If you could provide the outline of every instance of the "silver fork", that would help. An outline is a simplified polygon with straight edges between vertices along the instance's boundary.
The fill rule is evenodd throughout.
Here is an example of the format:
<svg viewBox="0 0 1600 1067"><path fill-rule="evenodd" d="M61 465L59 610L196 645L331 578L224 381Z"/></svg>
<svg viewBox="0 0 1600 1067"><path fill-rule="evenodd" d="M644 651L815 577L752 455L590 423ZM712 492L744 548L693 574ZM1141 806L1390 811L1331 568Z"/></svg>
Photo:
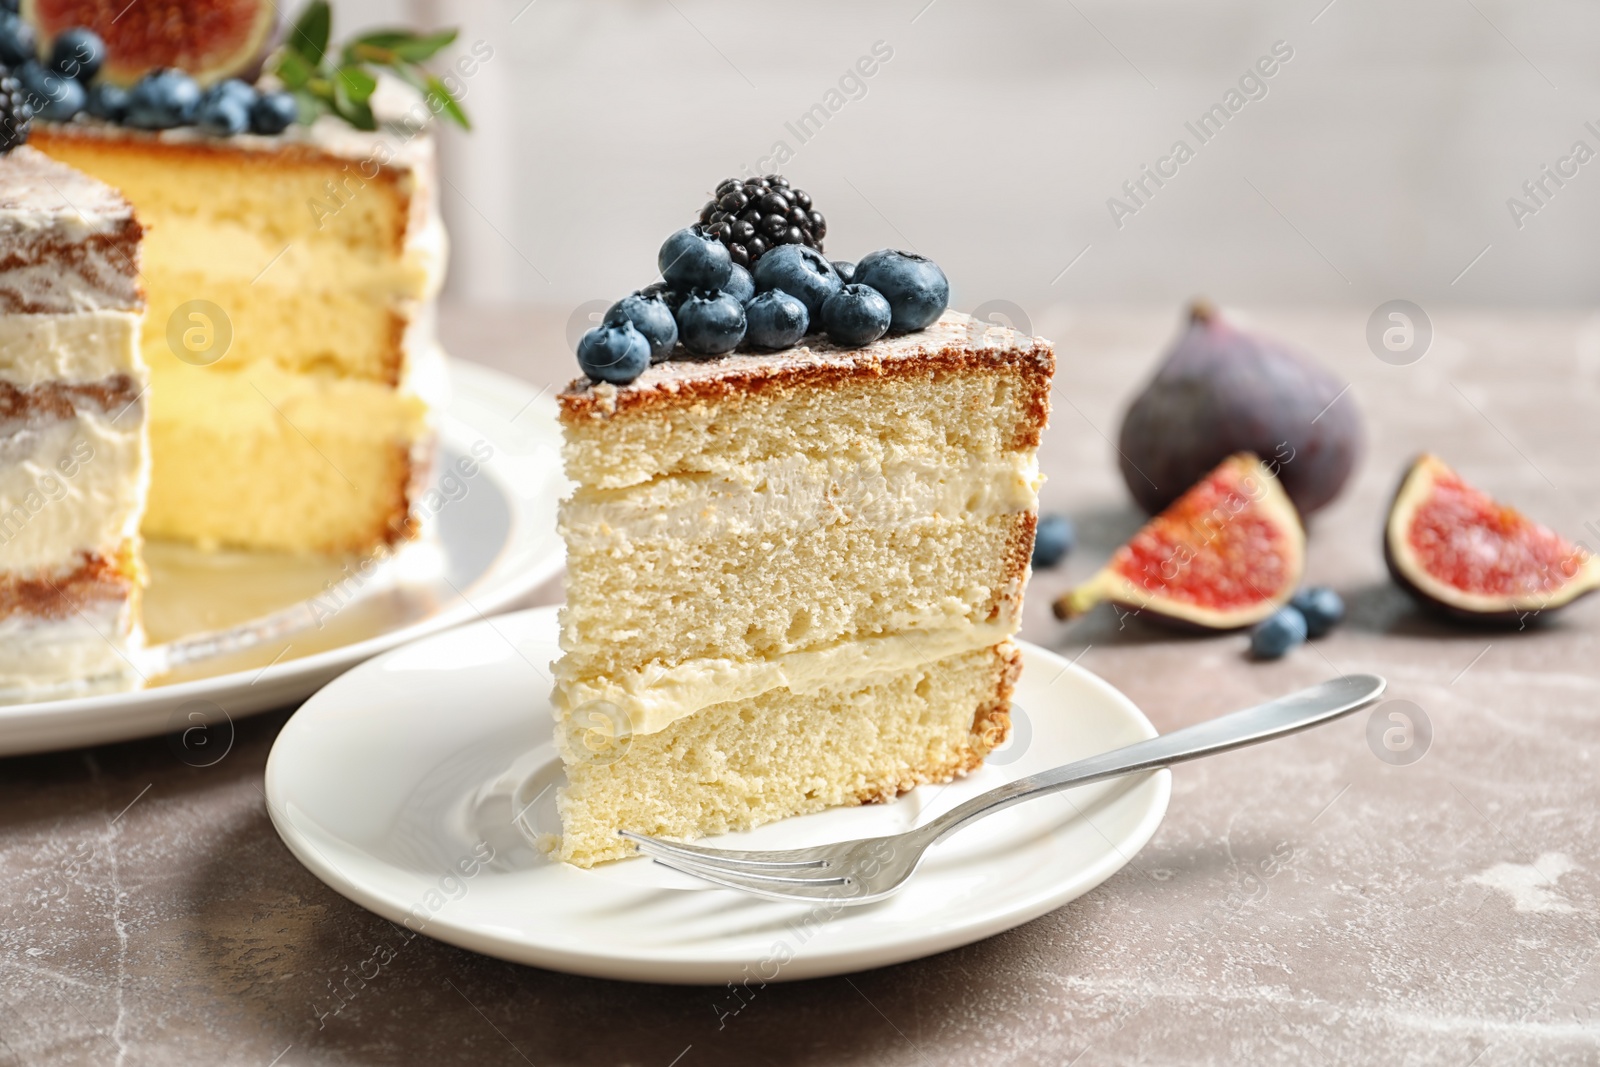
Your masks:
<svg viewBox="0 0 1600 1067"><path fill-rule="evenodd" d="M782 851L731 851L671 842L628 831L619 832L664 866L730 888L782 901L827 901L846 906L879 901L899 890L914 873L927 849L944 837L985 816L1024 801L1074 787L1232 750L1322 724L1371 704L1384 692L1386 680L1374 674L1346 675L1259 705L1007 783L969 800L923 826L902 834Z"/></svg>

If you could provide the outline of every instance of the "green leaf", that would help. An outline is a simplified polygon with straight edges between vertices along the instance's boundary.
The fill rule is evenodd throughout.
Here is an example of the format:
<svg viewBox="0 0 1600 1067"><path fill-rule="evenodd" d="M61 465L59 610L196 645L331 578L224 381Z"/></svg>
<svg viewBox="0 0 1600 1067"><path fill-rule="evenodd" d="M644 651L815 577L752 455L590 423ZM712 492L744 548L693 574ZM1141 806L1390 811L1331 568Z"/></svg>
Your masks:
<svg viewBox="0 0 1600 1067"><path fill-rule="evenodd" d="M331 9L326 0L312 0L300 15L287 38L288 46L307 60L312 67L320 64L326 54L331 34Z"/></svg>
<svg viewBox="0 0 1600 1067"><path fill-rule="evenodd" d="M470 121L459 103L450 91L437 76L430 73L426 77L425 82L429 96L438 98L442 108L459 126L470 131L472 127Z"/></svg>
<svg viewBox="0 0 1600 1067"><path fill-rule="evenodd" d="M377 128L375 117L367 104L350 100L337 93L335 111L344 119L358 129L371 132Z"/></svg>
<svg viewBox="0 0 1600 1067"><path fill-rule="evenodd" d="M370 87L366 91L366 96L360 96L361 84L358 79L353 85L351 79L346 77L347 71L341 70L333 82L334 109L343 118L359 129L366 130L374 130L376 126L375 118L366 100L370 95ZM366 74L367 79L371 81L371 76Z"/></svg>
<svg viewBox="0 0 1600 1067"><path fill-rule="evenodd" d="M403 30L373 31L357 38L350 44L352 49L367 48L391 53L406 61L415 62L425 61L456 40L459 32L453 28L423 35Z"/></svg>
<svg viewBox="0 0 1600 1067"><path fill-rule="evenodd" d="M454 28L396 43L391 47L402 59L412 62L422 62L428 59L455 41L459 33Z"/></svg>
<svg viewBox="0 0 1600 1067"><path fill-rule="evenodd" d="M305 86L313 72L313 67L297 51L285 49L277 55L274 72L291 91Z"/></svg>
<svg viewBox="0 0 1600 1067"><path fill-rule="evenodd" d="M398 55L391 49L368 43L353 42L346 45L343 50L343 64L348 65L366 63L371 63L383 66L393 66L400 62Z"/></svg>
<svg viewBox="0 0 1600 1067"><path fill-rule="evenodd" d="M368 45L385 49L392 49L400 43L414 38L414 34L409 31L401 30L384 30L370 32L354 38L351 43L358 45Z"/></svg>
<svg viewBox="0 0 1600 1067"><path fill-rule="evenodd" d="M364 104L370 99L377 85L377 78L361 66L344 66L337 70L335 79L337 87L349 100Z"/></svg>
<svg viewBox="0 0 1600 1067"><path fill-rule="evenodd" d="M327 102L321 98L306 90L302 89L294 92L298 107L298 121L303 124L309 124L329 110Z"/></svg>

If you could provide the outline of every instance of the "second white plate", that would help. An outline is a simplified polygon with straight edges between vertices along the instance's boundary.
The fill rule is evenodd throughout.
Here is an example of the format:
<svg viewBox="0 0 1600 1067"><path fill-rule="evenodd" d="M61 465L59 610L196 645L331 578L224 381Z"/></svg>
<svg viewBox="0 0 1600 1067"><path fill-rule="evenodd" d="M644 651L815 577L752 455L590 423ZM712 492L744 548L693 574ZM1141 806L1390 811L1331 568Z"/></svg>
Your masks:
<svg viewBox="0 0 1600 1067"><path fill-rule="evenodd" d="M1167 809L1171 776L1166 770L1044 798L989 816L933 848L918 875L896 896L873 905L835 909L778 903L707 885L639 858L583 870L550 861L532 847L522 826L555 832L554 793L563 776L551 739L548 665L558 654L554 608L492 618L393 650L346 673L309 700L280 733L266 768L266 795L275 827L298 859L337 891L391 921L461 947L522 963L593 976L670 983L771 982L845 973L931 955L1013 928L1090 891L1122 867L1151 837ZM1150 723L1127 698L1099 678L1043 649L1023 644L1024 670L1014 705L1015 738L976 773L949 785L920 787L892 804L830 810L719 839L727 847L775 848L901 832L1006 781L1156 735Z"/></svg>

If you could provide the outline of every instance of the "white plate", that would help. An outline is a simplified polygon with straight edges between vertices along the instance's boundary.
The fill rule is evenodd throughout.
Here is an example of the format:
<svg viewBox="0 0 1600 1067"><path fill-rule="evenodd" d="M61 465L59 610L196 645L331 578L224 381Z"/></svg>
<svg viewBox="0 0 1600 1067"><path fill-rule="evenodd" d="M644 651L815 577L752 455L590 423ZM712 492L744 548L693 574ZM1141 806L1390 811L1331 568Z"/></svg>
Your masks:
<svg viewBox="0 0 1600 1067"><path fill-rule="evenodd" d="M178 756L197 765L221 758L232 738L231 719L297 702L363 659L420 637L503 609L561 571L565 556L554 526L557 501L564 493L554 399L513 378L470 363L451 361L452 399L441 418L439 462L433 485L439 494L422 500L430 529L423 539L397 553L381 588L367 588L347 570L350 562L261 553L205 553L178 545L150 543L146 552L152 576L145 603L147 628L153 642L181 641L199 631L226 629L315 598L318 624L231 654L197 661L150 679L148 687L136 691L0 706L0 756L115 741L181 730L195 743ZM488 456L485 460L466 476L458 464L464 458Z"/></svg>
<svg viewBox="0 0 1600 1067"><path fill-rule="evenodd" d="M584 870L549 861L533 848L523 827L555 830L554 791L563 776L552 744L547 664L558 655L554 609L538 609L486 620L396 649L347 673L307 701L280 733L267 763L266 793L273 822L296 858L341 894L392 921L454 945L521 963L599 977L677 983L793 980L855 971L931 955L1015 927L1086 893L1120 869L1151 837L1167 809L1171 774L1163 771L1035 800L981 820L934 847L917 876L898 895L876 904L832 910L767 901L705 884L637 858ZM1047 651L1025 644L1014 740L979 771L951 785L920 787L891 804L830 810L719 839L731 847L774 848L900 832L1003 782L1155 735L1152 725L1128 699L1100 679Z"/></svg>

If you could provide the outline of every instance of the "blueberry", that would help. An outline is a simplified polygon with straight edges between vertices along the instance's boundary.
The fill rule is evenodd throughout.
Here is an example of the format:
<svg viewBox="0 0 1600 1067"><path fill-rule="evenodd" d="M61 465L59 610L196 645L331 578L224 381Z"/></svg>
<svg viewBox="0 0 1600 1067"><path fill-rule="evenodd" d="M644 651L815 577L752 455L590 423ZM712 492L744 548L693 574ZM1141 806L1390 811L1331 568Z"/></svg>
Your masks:
<svg viewBox="0 0 1600 1067"><path fill-rule="evenodd" d="M678 330L673 311L660 293L647 295L643 292L636 292L614 303L603 318L606 323L616 325L624 321L629 322L645 337L650 347L650 362L655 363L666 359L678 341Z"/></svg>
<svg viewBox="0 0 1600 1067"><path fill-rule="evenodd" d="M250 110L251 129L254 133L271 136L281 133L298 119L299 109L296 99L291 93L280 91L260 93Z"/></svg>
<svg viewBox="0 0 1600 1067"><path fill-rule="evenodd" d="M920 330L936 321L949 303L949 283L941 269L932 261L914 253L891 250L881 250L869 254L856 264L855 281L875 288L886 297L893 311L892 328L897 332Z"/></svg>
<svg viewBox="0 0 1600 1067"><path fill-rule="evenodd" d="M690 353L700 356L712 356L724 354L733 350L745 336L747 325L744 308L729 294L714 291L700 290L692 293L683 301L677 312L677 322L681 343Z"/></svg>
<svg viewBox="0 0 1600 1067"><path fill-rule="evenodd" d="M253 107L259 95L254 86L238 78L230 78L213 84L203 91L201 102L203 106L208 100L224 97L229 97L240 101L247 110Z"/></svg>
<svg viewBox="0 0 1600 1067"><path fill-rule="evenodd" d="M103 41L96 33L86 28L79 27L65 31L56 37L52 44L49 63L50 69L63 76L87 83L93 80L100 69L106 57L106 47Z"/></svg>
<svg viewBox="0 0 1600 1067"><path fill-rule="evenodd" d="M722 291L732 296L743 305L748 303L755 293L755 283L748 270L736 263L732 267L729 279L722 287Z"/></svg>
<svg viewBox="0 0 1600 1067"><path fill-rule="evenodd" d="M843 284L833 267L822 254L804 245L789 244L778 246L760 257L754 268L753 274L758 292L779 289L799 299L806 307L813 329L819 326L822 307L825 301L840 289Z"/></svg>
<svg viewBox="0 0 1600 1067"><path fill-rule="evenodd" d="M0 63L16 68L37 58L37 36L33 27L14 11L0 11Z"/></svg>
<svg viewBox="0 0 1600 1067"><path fill-rule="evenodd" d="M68 122L87 105L87 92L81 84L45 68L36 62L28 62L19 69L18 76L27 102L36 116L47 121Z"/></svg>
<svg viewBox="0 0 1600 1067"><path fill-rule="evenodd" d="M239 79L227 79L211 86L203 92L196 114L196 123L206 132L215 136L226 137L242 133L251 126L251 114L259 96L253 86Z"/></svg>
<svg viewBox="0 0 1600 1067"><path fill-rule="evenodd" d="M1290 602L1291 606L1300 612L1305 618L1308 638L1318 638L1329 632L1342 621L1345 613L1345 605L1338 593L1327 587L1306 587L1297 592Z"/></svg>
<svg viewBox="0 0 1600 1067"><path fill-rule="evenodd" d="M1055 566L1070 553L1075 545L1075 527L1069 518L1059 514L1040 515L1037 525L1032 557L1032 566L1037 569L1047 569Z"/></svg>
<svg viewBox="0 0 1600 1067"><path fill-rule="evenodd" d="M627 385L650 366L650 346L648 340L627 321L617 324L605 323L586 332L578 344L577 355L580 367L591 380Z"/></svg>
<svg viewBox="0 0 1600 1067"><path fill-rule="evenodd" d="M793 346L803 338L809 327L809 314L804 304L797 298L784 291L773 289L754 297L745 307L748 324L747 339L752 345L767 349L783 349Z"/></svg>
<svg viewBox="0 0 1600 1067"><path fill-rule="evenodd" d="M658 255L658 269L667 283L673 288L682 291L693 289L721 290L729 282L733 265L729 250L717 238L696 228L685 228L671 235L662 246Z"/></svg>
<svg viewBox="0 0 1600 1067"><path fill-rule="evenodd" d="M856 264L851 261L837 260L839 261L831 261L831 264L844 283L849 283L855 281Z"/></svg>
<svg viewBox="0 0 1600 1067"><path fill-rule="evenodd" d="M126 121L128 125L145 129L164 129L192 124L201 99L201 91L193 78L186 73L172 68L151 71L143 76L132 89Z"/></svg>
<svg viewBox="0 0 1600 1067"><path fill-rule="evenodd" d="M890 327L892 314L889 302L876 290L858 282L843 286L826 300L821 309L821 324L829 339L841 346L857 347L871 343L884 335Z"/></svg>
<svg viewBox="0 0 1600 1067"><path fill-rule="evenodd" d="M665 302L675 317L688 292L673 289L664 282L657 282L637 291L640 295L649 299L659 299Z"/></svg>
<svg viewBox="0 0 1600 1067"><path fill-rule="evenodd" d="M206 133L220 137L229 137L243 132L249 127L249 107L238 97L226 94L216 94L203 99L196 113L196 123Z"/></svg>
<svg viewBox="0 0 1600 1067"><path fill-rule="evenodd" d="M1281 658L1292 648L1304 642L1307 637L1307 619L1294 607L1283 607L1255 626L1250 634L1250 651L1255 658L1265 660Z"/></svg>
<svg viewBox="0 0 1600 1067"><path fill-rule="evenodd" d="M87 108L91 115L115 123L121 123L126 117L131 97L129 90L109 82L101 81L89 86Z"/></svg>

